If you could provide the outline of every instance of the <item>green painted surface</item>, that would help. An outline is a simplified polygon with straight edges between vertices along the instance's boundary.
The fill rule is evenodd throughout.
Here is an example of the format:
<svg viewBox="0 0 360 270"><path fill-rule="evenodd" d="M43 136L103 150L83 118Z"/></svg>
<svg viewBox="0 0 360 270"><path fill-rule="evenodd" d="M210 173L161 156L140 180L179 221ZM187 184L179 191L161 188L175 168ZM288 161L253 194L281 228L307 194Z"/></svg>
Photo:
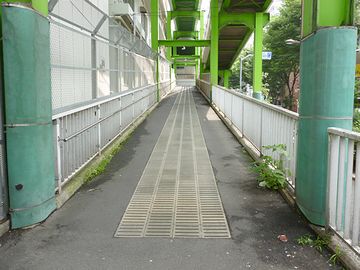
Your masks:
<svg viewBox="0 0 360 270"><path fill-rule="evenodd" d="M210 46L211 41L209 40L159 40L158 43L161 46L171 47L175 46L180 47L184 46L187 47L205 47Z"/></svg>
<svg viewBox="0 0 360 270"><path fill-rule="evenodd" d="M231 74L231 70L225 70L224 73L224 86L225 88L229 88L229 81Z"/></svg>
<svg viewBox="0 0 360 270"><path fill-rule="evenodd" d="M23 125L7 128L7 154L8 170L9 192L12 228L17 228L34 224L43 220L55 209L55 201L54 197L55 189L54 163L52 123L50 68L49 22L43 17L28 9L12 7L2 9L3 15L4 70L6 115L6 125Z"/></svg>
<svg viewBox="0 0 360 270"><path fill-rule="evenodd" d="M173 34L174 37L172 38L175 40L179 38L190 38L197 39L199 34L199 32L197 31L174 31Z"/></svg>
<svg viewBox="0 0 360 270"><path fill-rule="evenodd" d="M352 25L352 14L350 17L350 12L352 12L351 5L353 5L353 0L318 0L317 7L317 26L320 27L329 26L333 26Z"/></svg>
<svg viewBox="0 0 360 270"><path fill-rule="evenodd" d="M48 14L48 0L32 0L31 3L32 1L32 6L35 10L39 11L42 15L47 16Z"/></svg>
<svg viewBox="0 0 360 270"><path fill-rule="evenodd" d="M48 14L48 0L1 0L2 3L6 2L9 3L30 3L33 9L37 10L40 13L45 16L49 15Z"/></svg>
<svg viewBox="0 0 360 270"><path fill-rule="evenodd" d="M170 40L170 39L174 38L172 36L171 22L172 22L171 16L171 12L168 12L167 15L166 33L166 38ZM170 46L166 51L166 55L168 60L171 61L172 52L172 48Z"/></svg>
<svg viewBox="0 0 360 270"><path fill-rule="evenodd" d="M327 127L337 127L352 130L352 123L355 75L355 56L357 31L353 28L330 28L319 30L312 36L303 41L301 47L301 76L300 117L298 135L297 169L296 176L296 196L298 205L310 222L319 225L325 225L325 207L327 179L328 142Z"/></svg>
<svg viewBox="0 0 360 270"><path fill-rule="evenodd" d="M158 0L151 0L151 41L152 49L156 51L158 51L158 47L159 31L159 20L158 13L159 11Z"/></svg>
<svg viewBox="0 0 360 270"><path fill-rule="evenodd" d="M227 25L245 25L251 29L252 31L255 27L255 13L231 13L223 11L221 11L219 15L219 27L220 29L226 26Z"/></svg>
<svg viewBox="0 0 360 270"><path fill-rule="evenodd" d="M263 37L263 13L256 13L255 20L254 41L254 45L253 78L253 95L255 98L262 99L261 95L262 87L262 59Z"/></svg>
<svg viewBox="0 0 360 270"><path fill-rule="evenodd" d="M158 52L159 43L159 18L158 14L159 8L158 1L160 0L151 0L151 41L152 49ZM159 103L160 98L159 79L159 59L157 56L156 65L156 73L157 93L157 100Z"/></svg>
<svg viewBox="0 0 360 270"><path fill-rule="evenodd" d="M200 11L190 10L176 10L171 12L171 15L173 19L179 17L190 17L194 19L199 19L200 17Z"/></svg>
<svg viewBox="0 0 360 270"><path fill-rule="evenodd" d="M188 59L195 60L193 59L198 59L201 57L198 55L184 55L180 56L182 55L178 55L176 56L172 56L173 59Z"/></svg>
<svg viewBox="0 0 360 270"><path fill-rule="evenodd" d="M218 56L219 30L218 25L219 23L218 0L211 0L210 8L210 12L211 34L211 45L210 62L211 80L210 80L212 85L217 85L218 83ZM212 93L210 90L210 102L212 99Z"/></svg>
<svg viewBox="0 0 360 270"><path fill-rule="evenodd" d="M314 21L315 23L316 19L314 19L314 10L314 1L318 1L316 0L302 0L302 35L303 37L307 36L312 33L315 28Z"/></svg>
<svg viewBox="0 0 360 270"><path fill-rule="evenodd" d="M336 26L346 26L353 25L354 1L352 0L303 0L303 12L302 19L303 17L302 30L302 36L305 37L309 35L318 29L323 27Z"/></svg>

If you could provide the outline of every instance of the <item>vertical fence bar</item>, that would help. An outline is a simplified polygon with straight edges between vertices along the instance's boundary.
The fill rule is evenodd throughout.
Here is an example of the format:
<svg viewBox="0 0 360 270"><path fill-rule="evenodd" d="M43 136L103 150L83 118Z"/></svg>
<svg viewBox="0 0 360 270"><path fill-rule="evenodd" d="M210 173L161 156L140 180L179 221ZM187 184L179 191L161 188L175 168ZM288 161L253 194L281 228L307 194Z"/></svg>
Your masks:
<svg viewBox="0 0 360 270"><path fill-rule="evenodd" d="M242 113L241 117L242 121L242 125L241 129L242 137L246 137L244 135L244 123L245 117L244 119L245 107L245 102L243 98L242 99Z"/></svg>
<svg viewBox="0 0 360 270"><path fill-rule="evenodd" d="M58 191L59 195L61 193L62 185L62 170L61 151L61 138L60 131L61 133L60 126L60 119L56 119L56 148L57 164L56 162L57 170L57 179Z"/></svg>
<svg viewBox="0 0 360 270"><path fill-rule="evenodd" d="M356 168L354 194L354 210L353 215L352 238L352 245L356 247L359 243L359 239L360 221L360 151L359 142L357 142L356 145Z"/></svg>
<svg viewBox="0 0 360 270"><path fill-rule="evenodd" d="M132 120L136 119L135 118L135 110L134 97L134 93L132 93Z"/></svg>
<svg viewBox="0 0 360 270"><path fill-rule="evenodd" d="M122 129L122 100L123 99L119 98L119 130L121 133Z"/></svg>
<svg viewBox="0 0 360 270"><path fill-rule="evenodd" d="M346 188L345 207L345 211L344 232L344 238L349 240L350 236L351 215L353 207L353 172L354 150L354 142L352 139L348 139L348 156L347 160L348 164L346 180Z"/></svg>
<svg viewBox="0 0 360 270"><path fill-rule="evenodd" d="M346 139L340 137L340 145L339 166L339 172L337 189L337 193L336 222L336 228L339 232L343 229L342 225L343 225L342 219L343 221L343 208L344 192L345 172L345 168L346 148Z"/></svg>
<svg viewBox="0 0 360 270"><path fill-rule="evenodd" d="M101 155L101 134L102 136L101 131L101 123L99 122L97 126L98 132L98 155ZM101 105L98 105L97 108L97 119L100 120L101 118Z"/></svg>
<svg viewBox="0 0 360 270"><path fill-rule="evenodd" d="M337 188L338 168L339 160L339 152L340 136L331 135L329 136L330 144L330 150L328 172L328 178L329 176L328 185L328 223L332 228L336 228L336 224L335 222L336 218Z"/></svg>
<svg viewBox="0 0 360 270"><path fill-rule="evenodd" d="M263 107L261 107L260 110L260 139L259 144L260 156L264 155L263 154L262 151L263 153L263 144L262 146L263 142Z"/></svg>

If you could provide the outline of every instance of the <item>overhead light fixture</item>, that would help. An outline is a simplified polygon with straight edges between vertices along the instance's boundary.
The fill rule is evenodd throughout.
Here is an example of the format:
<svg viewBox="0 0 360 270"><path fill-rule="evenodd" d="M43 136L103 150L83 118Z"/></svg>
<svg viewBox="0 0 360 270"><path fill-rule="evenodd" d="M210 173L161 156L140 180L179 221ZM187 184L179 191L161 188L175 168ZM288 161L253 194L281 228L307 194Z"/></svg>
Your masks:
<svg viewBox="0 0 360 270"><path fill-rule="evenodd" d="M289 39L288 39L284 42L288 45L297 45L301 43L299 40Z"/></svg>
<svg viewBox="0 0 360 270"><path fill-rule="evenodd" d="M186 50L186 47L184 46L183 45L182 50Z"/></svg>

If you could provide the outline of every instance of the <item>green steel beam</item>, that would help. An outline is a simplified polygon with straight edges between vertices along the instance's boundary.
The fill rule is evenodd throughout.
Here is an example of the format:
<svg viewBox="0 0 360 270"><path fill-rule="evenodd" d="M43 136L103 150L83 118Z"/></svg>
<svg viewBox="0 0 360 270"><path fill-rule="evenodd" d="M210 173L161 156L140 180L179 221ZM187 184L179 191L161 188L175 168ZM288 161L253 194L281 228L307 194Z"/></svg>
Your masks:
<svg viewBox="0 0 360 270"><path fill-rule="evenodd" d="M191 17L196 19L200 19L200 11L183 11L175 10L171 12L171 16L173 20L174 19L178 17Z"/></svg>
<svg viewBox="0 0 360 270"><path fill-rule="evenodd" d="M2 4L3 2L12 3L30 3L33 9L38 11L41 14L45 16L49 15L48 14L48 0L1 0Z"/></svg>
<svg viewBox="0 0 360 270"><path fill-rule="evenodd" d="M227 25L231 24L232 25L244 25L248 27L252 30L255 28L256 13L229 13L225 11L221 11L219 15L219 29L221 29ZM263 19L263 26L264 26L269 22L270 18L270 14L268 13L262 13L264 18Z"/></svg>
<svg viewBox="0 0 360 270"><path fill-rule="evenodd" d="M193 64L193 65L197 64L197 61L186 61L178 60L173 62L178 65L181 64Z"/></svg>
<svg viewBox="0 0 360 270"><path fill-rule="evenodd" d="M175 56L172 56L172 58L177 60L178 59L198 59L201 57L198 55L179 55Z"/></svg>
<svg viewBox="0 0 360 270"><path fill-rule="evenodd" d="M210 40L159 40L158 42L159 46L172 47L184 47L182 46L189 47L206 47L210 46L211 42Z"/></svg>
<svg viewBox="0 0 360 270"><path fill-rule="evenodd" d="M265 12L268 8L272 2L274 0L266 0L262 5L262 11ZM229 8L231 3L231 0L224 0L222 6L222 10ZM254 7L255 9L258 5L253 2L254 3Z"/></svg>
<svg viewBox="0 0 360 270"><path fill-rule="evenodd" d="M223 80L223 85L225 88L229 88L229 80L232 73L231 74L231 70L227 69L225 70L219 70L218 72L219 78L220 76Z"/></svg>
<svg viewBox="0 0 360 270"><path fill-rule="evenodd" d="M224 0L222 4L222 10L223 10L229 7L231 2L231 0Z"/></svg>
<svg viewBox="0 0 360 270"><path fill-rule="evenodd" d="M211 0L210 7L210 12L211 34L211 45L210 60L211 80L210 80L212 85L217 85L218 83L218 49L219 39L219 19L218 0ZM212 94L210 90L210 102L212 99Z"/></svg>
<svg viewBox="0 0 360 270"><path fill-rule="evenodd" d="M200 16L200 37L198 38L203 39L204 39L204 13L205 12L201 11Z"/></svg>
<svg viewBox="0 0 360 270"><path fill-rule="evenodd" d="M354 0L341 0L343 1L335 0L303 0L303 17L302 36L304 37L309 35L317 29L322 27L341 26L346 26L353 25L354 4Z"/></svg>
<svg viewBox="0 0 360 270"><path fill-rule="evenodd" d="M301 43L300 64L300 79L301 83L298 134L298 143L296 181L296 193L297 205L310 222L319 225L325 226L326 206L326 198L328 194L327 184L328 160L328 137L327 128L334 127L352 130L352 125L355 73L357 28L345 26L351 24L349 20L353 15L349 13L354 4L349 1L315 0L313 1L303 0L303 15L302 26L304 38Z"/></svg>
<svg viewBox="0 0 360 270"><path fill-rule="evenodd" d="M263 13L256 13L255 20L254 41L253 74L253 96L258 99L262 99L262 57L263 29L263 17L264 19Z"/></svg>
<svg viewBox="0 0 360 270"><path fill-rule="evenodd" d="M166 34L166 38L169 40L173 39L172 34L171 23L172 21L171 16L171 12L169 12L167 13ZM166 54L167 58L170 62L172 54L172 49L171 47L166 49Z"/></svg>
<svg viewBox="0 0 360 270"><path fill-rule="evenodd" d="M204 39L204 13L205 12L201 11L200 16L200 28L199 39ZM203 69L202 61L203 49L201 46L199 49L199 54L200 58L199 63L199 76L201 79L201 76Z"/></svg>
<svg viewBox="0 0 360 270"><path fill-rule="evenodd" d="M159 29L159 18L158 13L159 9L158 0L151 0L151 45L153 50L158 51L158 47Z"/></svg>
<svg viewBox="0 0 360 270"><path fill-rule="evenodd" d="M229 68L231 67L238 57L243 49L245 47L253 32L254 31L249 31L244 38L237 50L237 51L234 56L229 66Z"/></svg>
<svg viewBox="0 0 360 270"><path fill-rule="evenodd" d="M188 38L186 37L197 39L199 36L199 31L174 31L173 34L173 39L176 40L179 38ZM168 40L170 39L168 38L167 38Z"/></svg>
<svg viewBox="0 0 360 270"><path fill-rule="evenodd" d="M158 52L159 42L158 40L159 36L159 15L158 17L159 11L159 5L158 0L151 0L151 41L152 49ZM160 99L159 78L159 57L157 57L156 64L156 73L157 93L157 100L159 103Z"/></svg>
<svg viewBox="0 0 360 270"><path fill-rule="evenodd" d="M48 0L33 0L31 1L32 3L32 7L43 15L46 16L48 16Z"/></svg>
<svg viewBox="0 0 360 270"><path fill-rule="evenodd" d="M229 88L229 81L231 74L231 70L224 70L224 76L223 74L224 78L223 76L224 80L224 86L225 88Z"/></svg>
<svg viewBox="0 0 360 270"><path fill-rule="evenodd" d="M266 0L264 4L263 5L263 10L264 12L268 10L269 6L272 4L273 0Z"/></svg>

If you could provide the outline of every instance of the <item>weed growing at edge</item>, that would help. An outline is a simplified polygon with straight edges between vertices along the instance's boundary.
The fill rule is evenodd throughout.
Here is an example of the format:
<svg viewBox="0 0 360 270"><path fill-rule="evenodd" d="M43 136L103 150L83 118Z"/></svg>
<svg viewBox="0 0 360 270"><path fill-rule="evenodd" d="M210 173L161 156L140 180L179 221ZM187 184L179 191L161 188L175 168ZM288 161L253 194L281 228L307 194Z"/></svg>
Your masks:
<svg viewBox="0 0 360 270"><path fill-rule="evenodd" d="M284 161L287 156L286 145L282 144L278 144L280 145L263 146L264 149L272 150L272 152L276 152L280 156L279 160L276 160L271 157L266 155L261 158L263 160L255 162L253 170L258 173L260 177L258 181L259 181L259 186L274 190L282 189L286 187L287 183L286 178L289 173L284 167Z"/></svg>
<svg viewBox="0 0 360 270"><path fill-rule="evenodd" d="M319 251L320 252L322 252L324 247L326 247L330 242L330 235L318 236L314 239L311 235L307 234L306 234L300 237L296 240L299 245L305 246L309 246L313 247Z"/></svg>
<svg viewBox="0 0 360 270"><path fill-rule="evenodd" d="M131 137L132 133L131 133L120 143L119 143L114 147L112 149L110 153L104 157L98 165L98 166L92 169L86 174L86 178L85 182L89 182L90 181L97 176L103 173L108 165L112 159L123 147L123 146L128 140Z"/></svg>
<svg viewBox="0 0 360 270"><path fill-rule="evenodd" d="M336 246L335 251L335 252L330 258L328 262L329 262L334 265L336 265L338 263L339 259L342 254L342 252L339 247L340 246Z"/></svg>

